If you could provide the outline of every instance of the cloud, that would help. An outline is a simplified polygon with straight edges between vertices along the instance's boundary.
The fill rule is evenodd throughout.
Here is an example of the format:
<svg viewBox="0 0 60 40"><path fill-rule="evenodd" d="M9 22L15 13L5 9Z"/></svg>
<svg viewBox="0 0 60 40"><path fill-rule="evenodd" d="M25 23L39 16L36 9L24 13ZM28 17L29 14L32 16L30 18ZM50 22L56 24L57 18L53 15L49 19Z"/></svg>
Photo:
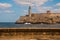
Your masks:
<svg viewBox="0 0 60 40"><path fill-rule="evenodd" d="M44 3L48 1L49 0L12 0L21 5L29 5L36 6L40 6L44 4Z"/></svg>
<svg viewBox="0 0 60 40"><path fill-rule="evenodd" d="M19 4L24 5L30 5L30 2L27 0L12 0Z"/></svg>
<svg viewBox="0 0 60 40"><path fill-rule="evenodd" d="M0 3L0 8L7 8L12 7L12 5L8 3Z"/></svg>
<svg viewBox="0 0 60 40"><path fill-rule="evenodd" d="M38 13L46 13L47 10L52 10L54 8L51 6L44 6L46 7L42 6L44 7L38 7L34 9L36 9Z"/></svg>
<svg viewBox="0 0 60 40"><path fill-rule="evenodd" d="M15 11L11 10L0 10L0 13L13 13Z"/></svg>
<svg viewBox="0 0 60 40"><path fill-rule="evenodd" d="M12 0L18 4L22 5L26 5L30 6L28 5L32 6L33 9L35 9L39 12L45 12L47 10L51 9L53 7L40 7L43 5L47 2L50 1L54 1L52 0Z"/></svg>
<svg viewBox="0 0 60 40"><path fill-rule="evenodd" d="M55 4L58 6L60 6L60 3Z"/></svg>
<svg viewBox="0 0 60 40"><path fill-rule="evenodd" d="M52 14L53 13L60 13L60 8L48 7L42 7L37 9L39 13L46 13L46 11L50 10Z"/></svg>
<svg viewBox="0 0 60 40"><path fill-rule="evenodd" d="M29 11L25 10L22 12L26 15L29 13L27 12Z"/></svg>
<svg viewBox="0 0 60 40"><path fill-rule="evenodd" d="M60 9L56 8L58 9L55 8L57 4L57 6L60 6L60 3L57 3L55 6L41 6L43 5L47 2L53 1L55 0L12 0L18 4L23 5L28 5L29 7L29 5L33 7L33 9L36 9L38 13L44 13L48 10L51 10L52 12L59 13L60 11ZM25 13L27 13L26 10Z"/></svg>
<svg viewBox="0 0 60 40"><path fill-rule="evenodd" d="M0 3L0 13L10 13L14 12L10 9L8 8L12 7L12 5L8 3Z"/></svg>
<svg viewBox="0 0 60 40"><path fill-rule="evenodd" d="M13 13L15 11L10 10L6 10L3 12L8 13Z"/></svg>
<svg viewBox="0 0 60 40"><path fill-rule="evenodd" d="M55 1L53 0L48 0L51 1Z"/></svg>
<svg viewBox="0 0 60 40"><path fill-rule="evenodd" d="M56 9L53 9L52 12L56 13L60 13L60 8Z"/></svg>

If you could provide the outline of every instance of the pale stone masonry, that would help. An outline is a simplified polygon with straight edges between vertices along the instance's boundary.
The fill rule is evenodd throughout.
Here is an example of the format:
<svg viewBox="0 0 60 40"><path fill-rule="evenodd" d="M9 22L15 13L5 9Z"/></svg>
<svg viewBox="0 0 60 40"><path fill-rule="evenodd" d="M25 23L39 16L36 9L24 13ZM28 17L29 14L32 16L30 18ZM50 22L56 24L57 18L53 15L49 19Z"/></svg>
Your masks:
<svg viewBox="0 0 60 40"><path fill-rule="evenodd" d="M56 31L56 29L54 29L55 31L53 31L53 29L50 30L48 29L47 31L43 29L41 30L40 28L39 31L37 31L38 29L35 29L35 31L33 31L34 29L31 30L31 29L28 29L28 30L27 29L0 29L0 40L60 40L60 32L59 32L60 30L58 30ZM44 30L44 31L43 30ZM49 31L48 31L49 30Z"/></svg>
<svg viewBox="0 0 60 40"><path fill-rule="evenodd" d="M60 13L52 13L49 11L48 11L45 13L32 13L31 7L29 5L29 8L28 15L24 16L21 16L20 19L17 20L16 23L27 23L25 22L30 23L34 23L32 24L37 23L35 24L40 23L50 23L48 24L53 23L60 23Z"/></svg>

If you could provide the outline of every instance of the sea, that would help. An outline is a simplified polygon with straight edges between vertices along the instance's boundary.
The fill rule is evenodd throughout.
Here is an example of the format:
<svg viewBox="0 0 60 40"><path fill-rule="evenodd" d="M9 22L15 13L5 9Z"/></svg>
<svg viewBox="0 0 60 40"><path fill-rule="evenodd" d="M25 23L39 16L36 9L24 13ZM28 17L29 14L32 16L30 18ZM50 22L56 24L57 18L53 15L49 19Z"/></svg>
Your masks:
<svg viewBox="0 0 60 40"><path fill-rule="evenodd" d="M15 22L0 22L0 28L60 28L60 24L15 24Z"/></svg>

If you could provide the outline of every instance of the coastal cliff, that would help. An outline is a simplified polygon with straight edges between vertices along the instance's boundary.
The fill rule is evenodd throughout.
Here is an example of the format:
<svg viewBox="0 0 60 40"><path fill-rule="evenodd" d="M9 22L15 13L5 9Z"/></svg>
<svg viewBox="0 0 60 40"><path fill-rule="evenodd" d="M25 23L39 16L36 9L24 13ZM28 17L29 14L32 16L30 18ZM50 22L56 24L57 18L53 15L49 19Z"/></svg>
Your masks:
<svg viewBox="0 0 60 40"><path fill-rule="evenodd" d="M56 23L60 23L60 13L52 13L49 11L48 11L45 13L31 13L31 7L29 7L29 14L25 16L22 16L15 22L19 24L22 23L30 23L34 24L43 23L53 24Z"/></svg>

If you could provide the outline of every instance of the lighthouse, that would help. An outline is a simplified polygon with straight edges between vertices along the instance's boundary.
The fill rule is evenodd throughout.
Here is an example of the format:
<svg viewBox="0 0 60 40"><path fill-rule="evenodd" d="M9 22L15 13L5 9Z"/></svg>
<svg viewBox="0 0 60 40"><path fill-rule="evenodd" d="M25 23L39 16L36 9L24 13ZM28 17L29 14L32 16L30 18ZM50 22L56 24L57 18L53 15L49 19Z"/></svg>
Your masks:
<svg viewBox="0 0 60 40"><path fill-rule="evenodd" d="M32 10L30 5L29 7L28 14L30 18L31 16L31 14Z"/></svg>

